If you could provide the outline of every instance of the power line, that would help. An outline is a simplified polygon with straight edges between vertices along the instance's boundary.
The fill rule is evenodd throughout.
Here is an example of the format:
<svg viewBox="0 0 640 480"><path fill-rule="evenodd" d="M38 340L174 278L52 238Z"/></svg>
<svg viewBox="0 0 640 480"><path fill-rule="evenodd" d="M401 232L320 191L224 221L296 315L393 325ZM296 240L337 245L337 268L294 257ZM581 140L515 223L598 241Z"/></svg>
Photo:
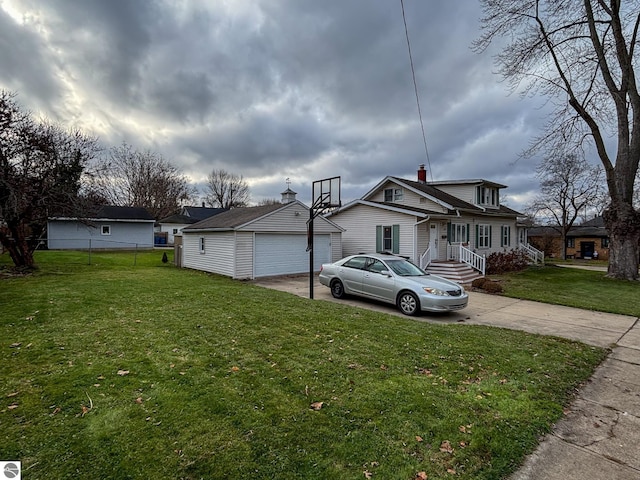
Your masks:
<svg viewBox="0 0 640 480"><path fill-rule="evenodd" d="M403 0L400 0L404 25L407 44L413 81L415 94L421 129L426 158L428 167L428 172L433 182L433 177L432 172L428 150L423 120L422 117L418 91L413 60L412 55L410 42Z"/></svg>

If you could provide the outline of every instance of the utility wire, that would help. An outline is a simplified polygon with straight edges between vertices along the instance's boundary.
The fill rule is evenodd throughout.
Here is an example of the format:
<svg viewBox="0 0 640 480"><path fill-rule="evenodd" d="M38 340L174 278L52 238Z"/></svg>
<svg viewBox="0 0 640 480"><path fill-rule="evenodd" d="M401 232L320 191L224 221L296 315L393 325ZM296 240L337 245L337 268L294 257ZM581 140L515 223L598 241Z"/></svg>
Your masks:
<svg viewBox="0 0 640 480"><path fill-rule="evenodd" d="M407 44L411 69L417 106L422 134L423 141L428 169L428 173L431 177L431 181L433 181L433 177L432 172L424 127L421 110L415 72L408 30L405 13L404 4L403 0L400 0Z"/></svg>

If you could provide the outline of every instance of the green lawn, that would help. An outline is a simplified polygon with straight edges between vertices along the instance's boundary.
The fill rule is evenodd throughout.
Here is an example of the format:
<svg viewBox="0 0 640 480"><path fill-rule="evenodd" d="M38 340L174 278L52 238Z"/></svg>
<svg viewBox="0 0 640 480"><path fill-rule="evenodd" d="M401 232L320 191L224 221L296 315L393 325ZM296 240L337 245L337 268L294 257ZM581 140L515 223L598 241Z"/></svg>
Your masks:
<svg viewBox="0 0 640 480"><path fill-rule="evenodd" d="M512 297L599 311L635 316L640 316L640 282L614 280L606 277L605 272L555 266L551 265L542 267L532 267L521 272L500 276L489 276L493 279L499 279L504 289L504 295Z"/></svg>
<svg viewBox="0 0 640 480"><path fill-rule="evenodd" d="M500 479L514 470L561 413L578 385L587 379L607 352L571 341L500 329L459 324L436 325L326 302L315 301L204 273L177 269L160 261L162 253L93 253L90 265L86 253L38 252L39 271L31 276L0 276L0 460L22 460L24 479L90 478L94 479L225 478L277 479L412 479L421 471L430 478ZM9 261L0 255L0 265Z"/></svg>

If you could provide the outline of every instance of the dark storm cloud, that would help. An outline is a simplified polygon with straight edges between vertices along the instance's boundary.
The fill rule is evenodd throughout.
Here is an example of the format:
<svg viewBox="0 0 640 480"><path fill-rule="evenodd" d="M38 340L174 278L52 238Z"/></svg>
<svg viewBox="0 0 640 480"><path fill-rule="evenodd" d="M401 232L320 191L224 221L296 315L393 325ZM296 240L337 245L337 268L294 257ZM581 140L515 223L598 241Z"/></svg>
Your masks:
<svg viewBox="0 0 640 480"><path fill-rule="evenodd" d="M400 4L396 1L342 0L264 0L227 2L150 0L6 0L0 10L0 86L19 91L21 99L46 111L49 116L99 134L108 147L126 141L138 147L156 150L200 183L214 167L241 174L251 183L254 200L279 197L288 176L300 199L307 202L312 180L337 175L342 176L343 198L358 198L387 174L414 178L419 163L427 163L434 180L461 178L486 178L510 185L509 192L530 190L533 164L515 161L543 121L544 112L535 109L535 101L509 97L492 72L491 55L474 55L469 48L478 31L479 6L474 2L428 2L413 0L404 1L429 156L425 155Z"/></svg>

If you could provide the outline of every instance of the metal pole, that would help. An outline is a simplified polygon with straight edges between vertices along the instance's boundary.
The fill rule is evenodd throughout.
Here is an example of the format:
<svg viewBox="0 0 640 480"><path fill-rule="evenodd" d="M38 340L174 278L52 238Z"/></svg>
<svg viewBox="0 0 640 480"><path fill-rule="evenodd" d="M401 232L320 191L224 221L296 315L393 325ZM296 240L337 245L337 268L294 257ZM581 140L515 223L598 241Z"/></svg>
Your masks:
<svg viewBox="0 0 640 480"><path fill-rule="evenodd" d="M314 252L313 254L314 246L314 234L313 221L314 217L313 206L310 209L310 217L308 229L308 237L309 259L309 298L312 299L314 298Z"/></svg>

